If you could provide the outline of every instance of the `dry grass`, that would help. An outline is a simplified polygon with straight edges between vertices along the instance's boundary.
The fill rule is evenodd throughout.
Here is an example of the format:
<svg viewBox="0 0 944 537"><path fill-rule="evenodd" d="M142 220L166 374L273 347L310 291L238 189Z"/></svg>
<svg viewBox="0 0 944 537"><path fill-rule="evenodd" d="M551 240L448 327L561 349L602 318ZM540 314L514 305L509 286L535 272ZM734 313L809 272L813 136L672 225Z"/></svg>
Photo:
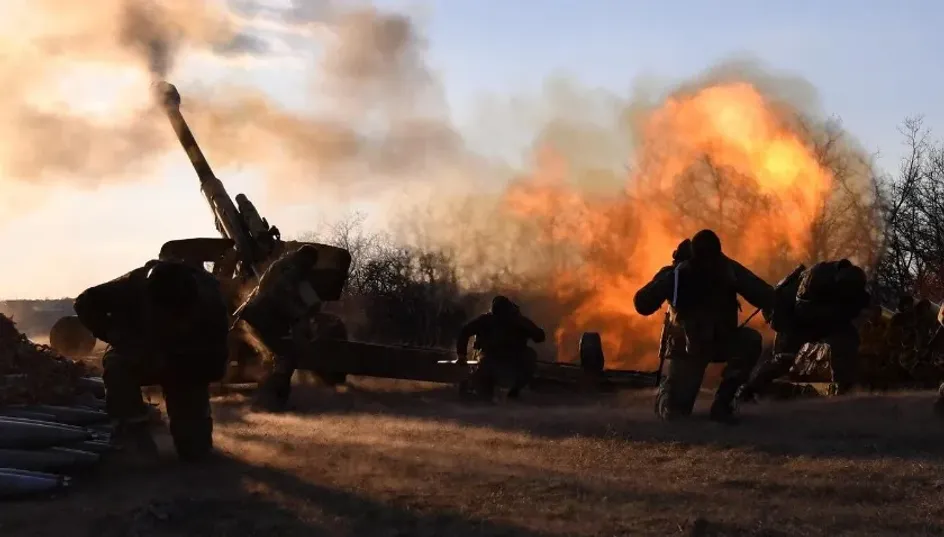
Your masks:
<svg viewBox="0 0 944 537"><path fill-rule="evenodd" d="M696 417L688 423L662 424L651 417L651 394L626 394L601 398L532 395L524 403L487 406L459 404L450 393L431 388L374 381L339 394L299 393L297 399L308 412L277 416L250 413L234 398L217 401L218 443L226 457L202 468L184 468L169 463L157 469L121 470L80 487L70 497L41 504L2 505L0 535L123 536L374 535L462 536L467 535L748 535L765 536L810 535L901 536L944 535L944 467L944 426L933 419L929 394L910 394L771 404L745 410L745 423L732 429Z"/></svg>

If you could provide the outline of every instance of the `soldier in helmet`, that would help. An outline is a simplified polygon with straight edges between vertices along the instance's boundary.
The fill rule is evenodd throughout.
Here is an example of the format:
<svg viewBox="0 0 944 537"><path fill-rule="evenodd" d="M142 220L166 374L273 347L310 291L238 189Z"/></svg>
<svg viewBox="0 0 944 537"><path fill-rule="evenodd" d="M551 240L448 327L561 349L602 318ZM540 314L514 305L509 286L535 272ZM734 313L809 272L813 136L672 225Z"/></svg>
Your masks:
<svg viewBox="0 0 944 537"><path fill-rule="evenodd" d="M236 323L245 322L272 355L271 366L266 378L261 382L256 396L255 405L258 409L276 412L286 409L289 401L292 377L296 369L299 356L307 353L307 348L314 336L312 317L319 312L321 301L311 282L309 277L319 258L318 250L314 246L306 245L285 254L271 264L260 279L257 286L235 313Z"/></svg>
<svg viewBox="0 0 944 537"><path fill-rule="evenodd" d="M713 362L727 364L709 414L712 420L728 423L735 421L733 404L737 388L745 381L759 358L762 350L762 339L758 331L738 325L739 295L768 315L774 299L773 288L746 268L723 254L720 240L714 232L706 229L695 234L689 243L683 242L673 256L677 262L660 270L634 297L634 307L639 314L646 316L656 313L665 302L669 302L669 320L667 348L668 370L657 393L656 412L662 419L669 420L691 414L707 365Z"/></svg>
<svg viewBox="0 0 944 537"><path fill-rule="evenodd" d="M530 381L536 364L536 353L527 344L530 339L537 343L542 343L545 339L545 332L528 318L521 314L519 307L505 296L495 296L492 301L490 311L475 318L462 327L457 339L456 348L459 364L467 363L467 353L469 340L475 336L475 348L480 351L480 360L477 368L470 379L471 386L481 396L489 399L493 396L495 381L503 373L510 373L514 380L507 395L511 398L517 398Z"/></svg>
<svg viewBox="0 0 944 537"><path fill-rule="evenodd" d="M838 261L820 262L805 270L795 285L796 291L784 289L785 294L793 299L777 309L771 322L776 334L772 358L759 366L739 393L739 399L749 401L766 389L775 379L788 373L794 362L801 347L808 342L821 345L828 354L833 380L833 393L844 394L851 390L857 379L857 362L860 340L858 332L853 322L870 303L870 295L866 289L867 280L864 271L844 258Z"/></svg>
<svg viewBox="0 0 944 537"><path fill-rule="evenodd" d="M156 455L156 446L149 432L149 413L141 393L141 386L158 384L162 387L176 451L182 460L200 459L212 450L212 421L209 402L209 384L222 379L227 359L228 311L217 280L204 270L176 262L151 260L143 266L113 280L88 289L75 298L74 308L78 317L94 336L108 344L103 360L107 412L116 423L116 440Z"/></svg>

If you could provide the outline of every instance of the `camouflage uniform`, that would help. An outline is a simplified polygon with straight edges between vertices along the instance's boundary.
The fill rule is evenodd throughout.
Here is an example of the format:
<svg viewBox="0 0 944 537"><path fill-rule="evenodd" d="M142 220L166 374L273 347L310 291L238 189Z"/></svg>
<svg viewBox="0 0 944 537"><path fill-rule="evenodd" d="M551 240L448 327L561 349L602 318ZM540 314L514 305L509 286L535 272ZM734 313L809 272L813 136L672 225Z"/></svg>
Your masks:
<svg viewBox="0 0 944 537"><path fill-rule="evenodd" d="M796 298L783 305L779 304L771 325L777 331L772 357L758 367L742 391L742 398L749 399L766 388L776 379L788 373L795 362L798 353L804 344L811 343L817 347L814 353L828 356L835 393L847 393L857 380L857 358L860 341L858 332L853 322L869 304L871 298L865 288L865 273L846 260L833 262L821 262L805 270L793 288L784 288L785 295Z"/></svg>
<svg viewBox="0 0 944 537"><path fill-rule="evenodd" d="M514 380L508 396L513 398L517 397L533 376L537 359L535 351L526 345L529 339L541 344L545 339L545 332L529 319L521 314L517 306L505 297L498 296L493 299L491 311L475 318L461 328L455 347L461 363L465 361L469 340L474 336L476 349L480 351L479 363L469 382L480 395L490 398L493 394L496 379L506 374L510 374Z"/></svg>
<svg viewBox="0 0 944 537"><path fill-rule="evenodd" d="M639 314L647 316L656 313L665 302L669 301L669 321L666 356L669 360L668 370L661 383L656 400L656 413L665 420L691 415L708 363L726 363L711 409L712 420L727 421L733 420L733 401L738 387L745 381L762 353L762 336L753 329L738 326L739 295L753 305L767 311L773 304L773 288L746 268L721 254L719 245L718 259L708 268L694 259L661 269L650 282L638 291L634 298L634 306Z"/></svg>
<svg viewBox="0 0 944 537"><path fill-rule="evenodd" d="M184 459L198 457L212 448L212 420L209 403L209 384L223 378L227 360L228 311L217 280L204 270L166 261L150 261L145 265L113 280L86 290L75 299L74 308L81 322L99 339L109 344L103 359L107 413L118 423L119 431L145 443L150 436L144 432L149 419L148 408L142 397L141 386L159 384L164 394L171 431L178 454ZM148 272L159 266L176 265L191 275L196 285L196 299L187 319L170 329L159 328L166 325L156 317L146 291Z"/></svg>
<svg viewBox="0 0 944 537"><path fill-rule="evenodd" d="M307 277L317 260L317 252L304 247L283 255L271 264L260 279L257 286L236 312L235 319L247 323L272 354L271 370L260 385L257 403L270 410L281 410L287 405L290 394L292 377L297 367L298 356L307 352L306 348L313 336L311 317L319 311L320 299Z"/></svg>

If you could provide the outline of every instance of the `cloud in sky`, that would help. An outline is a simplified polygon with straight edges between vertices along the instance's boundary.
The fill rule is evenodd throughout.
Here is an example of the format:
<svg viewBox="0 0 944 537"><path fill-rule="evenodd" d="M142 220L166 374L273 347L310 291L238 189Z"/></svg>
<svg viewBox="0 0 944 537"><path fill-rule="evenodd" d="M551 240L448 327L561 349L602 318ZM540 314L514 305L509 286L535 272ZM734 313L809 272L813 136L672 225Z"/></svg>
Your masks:
<svg viewBox="0 0 944 537"><path fill-rule="evenodd" d="M147 174L175 144L165 120L149 100L149 84L156 78L179 78L178 64L189 52L227 62L303 61L310 76L306 93L312 106L305 112L289 109L254 86L202 82L199 88L184 88L184 112L217 167L236 165L258 169L299 191L308 190L319 181L350 181L354 178L404 175L455 151L460 142L447 120L440 89L425 61L426 43L407 15L384 12L366 4L301 1L282 3L243 0L228 3L185 0L102 0L80 5L70 0L14 0L0 8L0 47L12 53L0 58L0 75L10 81L0 99L0 146L0 173L5 181L92 186Z"/></svg>

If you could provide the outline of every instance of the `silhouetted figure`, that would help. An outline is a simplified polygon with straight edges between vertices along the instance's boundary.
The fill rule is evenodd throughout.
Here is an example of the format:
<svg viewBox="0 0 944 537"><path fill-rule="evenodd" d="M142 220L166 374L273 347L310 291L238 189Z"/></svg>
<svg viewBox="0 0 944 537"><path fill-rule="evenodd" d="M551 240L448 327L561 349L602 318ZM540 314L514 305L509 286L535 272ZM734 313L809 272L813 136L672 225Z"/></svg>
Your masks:
<svg viewBox="0 0 944 537"><path fill-rule="evenodd" d="M159 384L164 393L171 432L179 458L187 460L200 458L212 450L212 420L209 401L209 384L223 378L227 360L228 310L218 282L209 272L180 263L154 260L118 278L86 290L75 299L74 309L81 322L99 339L109 344L103 359L107 412L116 423L116 440L130 448L156 453L156 446L148 431L149 413L141 393L141 386Z"/></svg>
<svg viewBox="0 0 944 537"><path fill-rule="evenodd" d="M851 390L857 379L857 361L860 341L858 331L853 322L870 303L870 296L866 289L866 275L862 269L844 260L817 263L804 271L793 289L784 289L794 300L777 309L772 325L776 333L772 357L759 366L740 392L739 398L748 402L761 393L776 379L788 373L803 345L809 343L819 345L828 355L832 376L834 394L843 394Z"/></svg>
<svg viewBox="0 0 944 537"><path fill-rule="evenodd" d="M692 236L690 257L677 249L675 258L684 260L660 269L653 279L635 294L634 303L637 313L647 316L656 313L665 302L669 302L669 334L667 345L668 370L659 388L656 400L656 414L667 420L691 414L708 363L727 363L710 412L710 419L730 423L735 421L733 403L737 388L747 380L762 351L762 339L758 331L738 325L739 295L767 315L773 305L774 297L773 288L746 268L723 254L720 240L714 232L706 229Z"/></svg>
<svg viewBox="0 0 944 537"><path fill-rule="evenodd" d="M299 355L305 353L314 336L312 317L319 310L321 302L308 277L318 260L318 250L309 244L294 251L284 254L270 265L251 294L235 313L235 323L246 322L273 356L266 377L259 385L254 403L258 409L276 412L284 410L288 405L291 389L291 379L297 367Z"/></svg>
<svg viewBox="0 0 944 537"><path fill-rule="evenodd" d="M456 341L456 352L460 363L466 363L469 340L474 336L476 340L474 346L480 353L480 360L469 381L470 386L481 396L491 398L494 393L494 386L499 376L505 373L512 375L513 381L508 397L517 398L523 388L529 384L534 373L537 359L535 351L528 346L528 340L538 343L545 341L545 332L521 313L517 305L504 296L497 296L493 298L490 311L475 318L462 327Z"/></svg>

